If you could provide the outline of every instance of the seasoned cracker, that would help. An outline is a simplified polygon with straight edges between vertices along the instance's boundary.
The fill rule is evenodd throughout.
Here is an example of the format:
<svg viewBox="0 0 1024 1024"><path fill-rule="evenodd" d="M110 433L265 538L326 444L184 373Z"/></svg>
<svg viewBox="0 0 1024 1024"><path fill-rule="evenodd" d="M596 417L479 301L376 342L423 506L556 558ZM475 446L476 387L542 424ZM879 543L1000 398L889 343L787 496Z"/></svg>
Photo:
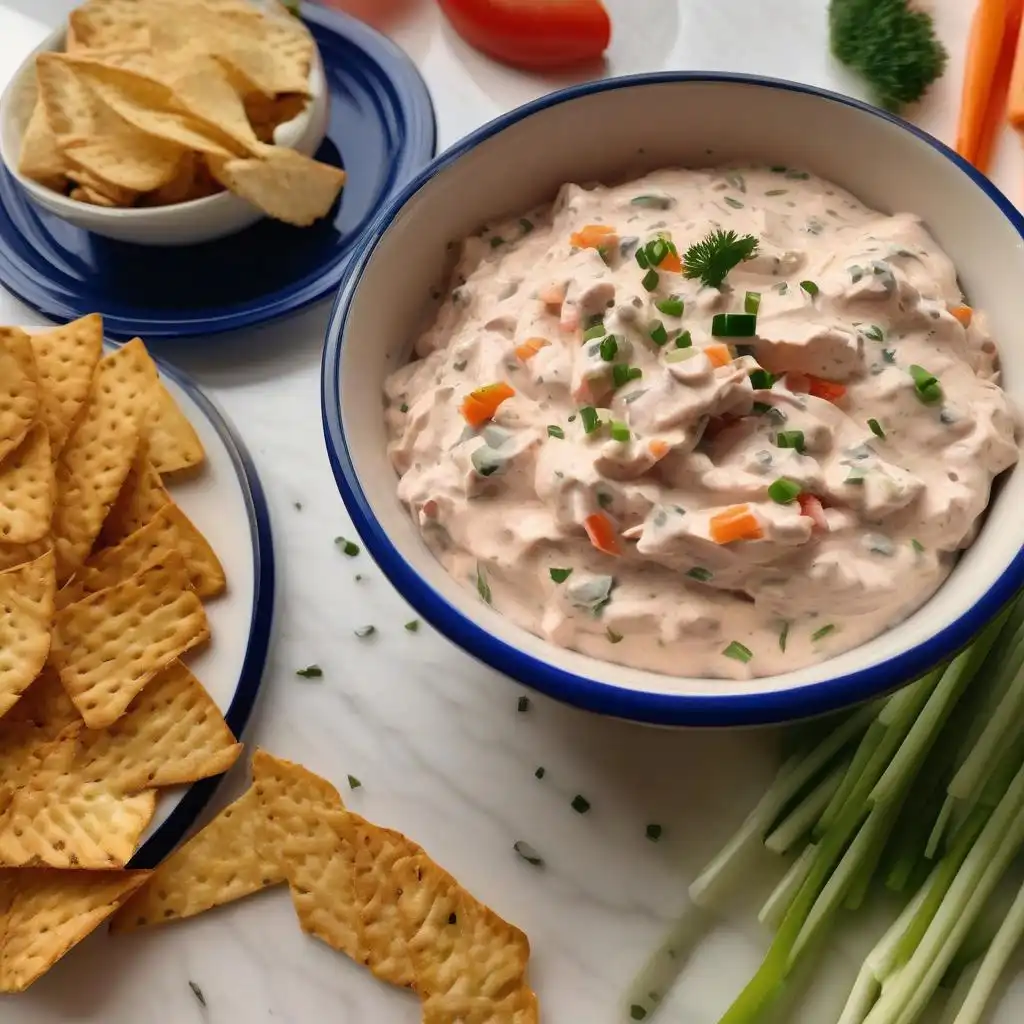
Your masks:
<svg viewBox="0 0 1024 1024"><path fill-rule="evenodd" d="M39 405L39 393L35 363L27 334L16 327L0 327L0 459L3 459L21 443L36 418Z"/></svg>
<svg viewBox="0 0 1024 1024"><path fill-rule="evenodd" d="M53 553L48 551L35 560L0 573L0 717L7 713L42 670L50 650L54 610L55 583Z"/></svg>
<svg viewBox="0 0 1024 1024"><path fill-rule="evenodd" d="M19 172L34 181L58 192L63 192L67 184L66 172L67 162L50 125L42 101L38 98L22 138L18 164Z"/></svg>
<svg viewBox="0 0 1024 1024"><path fill-rule="evenodd" d="M115 546L145 525L172 500L158 473L149 458L148 440L143 439L140 443L135 459L118 496L108 515L98 538L98 546L105 548Z"/></svg>
<svg viewBox="0 0 1024 1024"><path fill-rule="evenodd" d="M31 427L19 446L0 462L0 542L7 544L31 544L47 536L50 530L56 487L50 445L46 427L40 422Z"/></svg>

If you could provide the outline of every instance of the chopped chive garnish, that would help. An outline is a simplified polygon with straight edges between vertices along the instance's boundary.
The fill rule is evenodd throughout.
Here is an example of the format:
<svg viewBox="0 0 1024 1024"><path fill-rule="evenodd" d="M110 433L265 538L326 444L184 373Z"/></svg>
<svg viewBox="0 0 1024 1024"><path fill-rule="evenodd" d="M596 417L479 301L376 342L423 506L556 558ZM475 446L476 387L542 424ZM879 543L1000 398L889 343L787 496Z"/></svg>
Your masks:
<svg viewBox="0 0 1024 1024"><path fill-rule="evenodd" d="M530 233L534 228L533 222L526 218L521 218L519 222L524 234Z"/></svg>
<svg viewBox="0 0 1024 1024"><path fill-rule="evenodd" d="M585 814L590 810L591 806L590 802L584 797L581 795L577 794L573 799L571 803L573 810L580 814Z"/></svg>
<svg viewBox="0 0 1024 1024"><path fill-rule="evenodd" d="M725 196L724 199L725 203L731 207L736 209L740 209L744 208L744 204L730 196Z"/></svg>
<svg viewBox="0 0 1024 1024"><path fill-rule="evenodd" d="M728 645L721 653L725 656L744 663L748 663L752 659L753 655L750 649L737 641L731 641Z"/></svg>
<svg viewBox="0 0 1024 1024"><path fill-rule="evenodd" d="M911 539L911 545L917 554L923 553L925 549L923 544L922 544L916 539Z"/></svg>
<svg viewBox="0 0 1024 1024"><path fill-rule="evenodd" d="M302 678L319 678L323 677L323 672L320 666L316 664L312 664L304 668L296 671L296 675Z"/></svg>
<svg viewBox="0 0 1024 1024"><path fill-rule="evenodd" d="M657 288L660 278L660 277L656 270L650 268L643 278L641 283L645 290L649 292L653 291Z"/></svg>
<svg viewBox="0 0 1024 1024"><path fill-rule="evenodd" d="M775 376L762 368L759 368L750 372L749 377L751 385L754 390L768 390L772 388L775 382Z"/></svg>
<svg viewBox="0 0 1024 1024"><path fill-rule="evenodd" d="M685 307L684 301L675 294L669 297L655 302L656 307L659 311L668 316L680 317L683 315Z"/></svg>
<svg viewBox="0 0 1024 1024"><path fill-rule="evenodd" d="M783 625L779 635L779 645L781 652L786 653L790 624L787 620Z"/></svg>
<svg viewBox="0 0 1024 1024"><path fill-rule="evenodd" d="M675 349L689 349L692 345L692 337L690 331L683 331L681 335L675 339Z"/></svg>
<svg viewBox="0 0 1024 1024"><path fill-rule="evenodd" d="M546 773L546 769L542 766L538 766L535 770L534 774L537 779L543 779Z"/></svg>
<svg viewBox="0 0 1024 1024"><path fill-rule="evenodd" d="M668 340L668 332L661 321L655 319L649 326L649 334L653 342L659 346L664 345Z"/></svg>
<svg viewBox="0 0 1024 1024"><path fill-rule="evenodd" d="M198 984L191 980L189 980L188 985L194 996L201 1006L205 1008L207 1004L203 991Z"/></svg>
<svg viewBox="0 0 1024 1024"><path fill-rule="evenodd" d="M548 436L559 439L564 439L565 435L564 430L560 427L556 425L547 425L547 432Z"/></svg>
<svg viewBox="0 0 1024 1024"><path fill-rule="evenodd" d="M636 262L637 262L641 269L648 269L649 263L645 247L641 246L636 250L635 255Z"/></svg>
<svg viewBox="0 0 1024 1024"><path fill-rule="evenodd" d="M867 421L869 429L877 437L881 439L885 439L886 435L884 430L877 419L872 418Z"/></svg>
<svg viewBox="0 0 1024 1024"><path fill-rule="evenodd" d="M618 352L618 343L614 335L609 335L601 341L599 350L601 359L606 362L612 362Z"/></svg>
<svg viewBox="0 0 1024 1024"><path fill-rule="evenodd" d="M622 642L623 636L609 627L606 630L606 636L610 643L615 644Z"/></svg>
<svg viewBox="0 0 1024 1024"><path fill-rule="evenodd" d="M761 293L749 291L745 293L744 308L745 313L757 315L761 301Z"/></svg>
<svg viewBox="0 0 1024 1024"><path fill-rule="evenodd" d="M376 632L376 626L369 624L356 628L354 631L355 636L361 639L367 638L373 636Z"/></svg>
<svg viewBox="0 0 1024 1024"><path fill-rule="evenodd" d="M723 314L714 314L711 334L716 337L752 337L756 335L756 316L749 314Z"/></svg>
<svg viewBox="0 0 1024 1024"><path fill-rule="evenodd" d="M687 571L686 576L700 582L707 582L713 578L713 573L705 567L696 566Z"/></svg>
<svg viewBox="0 0 1024 1024"><path fill-rule="evenodd" d="M598 427L600 423L599 417L595 408L591 406L584 406L579 410L579 414L585 433L588 434L593 433Z"/></svg>
<svg viewBox="0 0 1024 1024"><path fill-rule="evenodd" d="M622 364L616 364L613 368L613 383L616 388L620 388L630 381L642 378L642 370L638 367L633 367Z"/></svg>
<svg viewBox="0 0 1024 1024"><path fill-rule="evenodd" d="M648 839L653 842L658 842L664 833L661 824L653 823L646 826L645 834Z"/></svg>
<svg viewBox="0 0 1024 1024"><path fill-rule="evenodd" d="M652 209L667 210L673 205L675 201L672 197L666 195L646 194L637 196L630 201L632 205Z"/></svg>
<svg viewBox="0 0 1024 1024"><path fill-rule="evenodd" d="M573 568L550 568L549 573L551 580L557 584L565 582L573 572Z"/></svg>
<svg viewBox="0 0 1024 1024"><path fill-rule="evenodd" d="M670 250L668 242L664 239L659 237L649 243L646 247L648 260L651 267L656 268L663 262L668 255Z"/></svg>
<svg viewBox="0 0 1024 1024"><path fill-rule="evenodd" d="M871 340L878 342L884 341L884 334L881 328L877 325L871 325L870 327L863 331L864 336Z"/></svg>
<svg viewBox="0 0 1024 1024"><path fill-rule="evenodd" d="M418 632L420 625L420 620L414 619L404 623L404 628L407 632L414 633Z"/></svg>
<svg viewBox="0 0 1024 1024"><path fill-rule="evenodd" d="M625 443L630 441L631 437L630 431L628 426L620 421L613 421L610 426L610 432L612 439L618 442Z"/></svg>
<svg viewBox="0 0 1024 1024"><path fill-rule="evenodd" d="M836 628L834 624L829 623L814 632L811 637L812 642L816 642L824 638L834 632Z"/></svg>
<svg viewBox="0 0 1024 1024"><path fill-rule="evenodd" d="M603 324L599 324L585 329L583 336L583 341L586 342L603 338L606 332Z"/></svg>
<svg viewBox="0 0 1024 1024"><path fill-rule="evenodd" d="M484 567L478 562L476 574L476 587L479 595L483 601L489 605L492 603L492 595Z"/></svg>
<svg viewBox="0 0 1024 1024"><path fill-rule="evenodd" d="M926 404L931 404L942 400L942 390L937 378L923 367L915 364L909 367L909 372L914 381L915 390L919 399Z"/></svg>
<svg viewBox="0 0 1024 1024"><path fill-rule="evenodd" d="M801 289L808 295L813 298L819 294L820 290L818 286L815 282L808 280L799 282Z"/></svg>
<svg viewBox="0 0 1024 1024"><path fill-rule="evenodd" d="M889 349L883 349L882 354L883 359L886 363L893 364L896 362L896 355L895 350Z"/></svg>
<svg viewBox="0 0 1024 1024"><path fill-rule="evenodd" d="M356 544L342 537L336 537L334 542L342 553L349 557L354 557L360 554L360 547Z"/></svg>
<svg viewBox="0 0 1024 1024"><path fill-rule="evenodd" d="M408 404L403 402L399 407L399 411L402 413L408 413L409 408Z"/></svg>
<svg viewBox="0 0 1024 1024"><path fill-rule="evenodd" d="M530 699L526 696L522 696L518 698L517 707L517 711L520 713L524 713L528 711L530 707Z"/></svg>
<svg viewBox="0 0 1024 1024"><path fill-rule="evenodd" d="M544 863L543 859L534 849L530 844L520 840L513 843L513 848L519 857L531 865L537 867L543 867Z"/></svg>
<svg viewBox="0 0 1024 1024"><path fill-rule="evenodd" d="M784 477L780 477L771 484L768 489L768 494L771 499L777 503L782 504L788 504L794 501L798 498L802 491L801 485L792 480Z"/></svg>
<svg viewBox="0 0 1024 1024"><path fill-rule="evenodd" d="M805 443L804 432L800 430L786 430L777 432L775 442L776 446L780 448L794 449L799 452L803 452Z"/></svg>
<svg viewBox="0 0 1024 1024"><path fill-rule="evenodd" d="M350 789L354 790L362 787L362 782L356 777L348 773L347 779Z"/></svg>

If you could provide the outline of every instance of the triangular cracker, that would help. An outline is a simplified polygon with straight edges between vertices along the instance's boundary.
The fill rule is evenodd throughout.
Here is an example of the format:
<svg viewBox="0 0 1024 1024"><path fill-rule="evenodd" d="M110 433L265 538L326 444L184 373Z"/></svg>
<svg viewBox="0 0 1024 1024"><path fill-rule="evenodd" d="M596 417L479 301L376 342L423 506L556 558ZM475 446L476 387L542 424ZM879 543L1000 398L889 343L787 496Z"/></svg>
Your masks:
<svg viewBox="0 0 1024 1024"><path fill-rule="evenodd" d="M5 544L0 541L0 573L24 564L38 558L53 548L52 537L46 536L37 541L27 544Z"/></svg>
<svg viewBox="0 0 1024 1024"><path fill-rule="evenodd" d="M113 547L146 524L166 505L172 501L170 495L149 458L148 439L142 438L135 459L118 496L104 524L97 542L100 548Z"/></svg>
<svg viewBox="0 0 1024 1024"><path fill-rule="evenodd" d="M120 904L146 881L150 873L145 871L72 872L39 869L5 872L5 883L13 889L0 956L0 992L21 992L47 971L69 950L83 939L116 910Z"/></svg>
<svg viewBox="0 0 1024 1024"><path fill-rule="evenodd" d="M209 629L201 601L189 587L182 556L175 554L164 562L145 570L123 582L61 610L55 619L54 660L66 690L90 728L104 728L118 719L138 693L155 675L186 651L208 639Z"/></svg>
<svg viewBox="0 0 1024 1024"><path fill-rule="evenodd" d="M0 731L10 725L27 725L38 729L43 740L48 742L56 737L66 727L79 721L80 715L63 688L56 670L51 664L47 664L14 706L0 721Z"/></svg>
<svg viewBox="0 0 1024 1024"><path fill-rule="evenodd" d="M67 164L47 118L42 101L37 98L36 103L22 138L17 168L21 174L55 191L63 192L68 184L65 174Z"/></svg>
<svg viewBox="0 0 1024 1024"><path fill-rule="evenodd" d="M39 405L39 391L34 358L27 334L18 327L0 327L0 460L19 445L36 418Z"/></svg>
<svg viewBox="0 0 1024 1024"><path fill-rule="evenodd" d="M47 552L35 560L0 573L0 716L8 712L41 671L50 650L50 637L54 616L54 560L52 552Z"/></svg>
<svg viewBox="0 0 1024 1024"><path fill-rule="evenodd" d="M264 812L254 788L250 788L236 801L222 811L199 832L164 861L154 874L151 882L123 906L111 923L111 932L123 932L193 916L283 882L285 877L277 858L265 853Z"/></svg>
<svg viewBox="0 0 1024 1024"><path fill-rule="evenodd" d="M46 428L42 423L36 423L28 432L19 446L0 462L0 540L5 544L28 544L40 540L49 533L56 489L50 446Z"/></svg>

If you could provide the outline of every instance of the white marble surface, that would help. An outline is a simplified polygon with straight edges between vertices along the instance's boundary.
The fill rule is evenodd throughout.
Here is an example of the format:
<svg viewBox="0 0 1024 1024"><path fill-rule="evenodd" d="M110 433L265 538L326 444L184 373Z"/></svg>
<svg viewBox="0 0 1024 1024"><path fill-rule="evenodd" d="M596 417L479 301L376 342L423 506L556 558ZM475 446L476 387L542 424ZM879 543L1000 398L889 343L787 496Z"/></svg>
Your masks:
<svg viewBox="0 0 1024 1024"><path fill-rule="evenodd" d="M773 767L773 737L765 734L671 734L595 719L535 697L527 714L516 713L522 689L471 660L425 627L413 636L402 628L410 613L365 555L349 560L334 550L333 537L351 532L323 450L319 405L319 355L327 305L264 329L164 351L197 378L241 429L271 497L279 564L279 602L276 635L261 702L246 739L343 783L350 772L364 784L348 798L357 811L409 833L480 896L527 931L533 944L532 974L547 1024L617 1024L622 990L684 898L686 882L742 815ZM74 1021L132 1024L179 1022L313 1024L412 1024L420 1018L414 998L385 988L338 954L301 934L282 889L182 924L116 940L98 933L23 997L0 1000L4 1024ZM617 23L609 73L675 68L744 70L856 91L827 55L824 0L607 0ZM442 23L431 2L398 2L405 12L388 29L422 69L436 101L442 148L496 114L560 84L495 66L464 47ZM765 941L754 924L724 925L701 947L662 1019L679 1024L712 1024L755 966ZM23 56L72 5L60 0L4 0L0 5L0 79L6 80ZM966 0L935 0L941 31L954 53L950 73L918 120L945 139L951 136L970 7ZM807 1007L785 1015L788 1021L827 1024L849 978L838 966L827 972ZM1016 140L1006 135L995 176L1015 199L1024 186ZM844 928L834 942L833 964L852 963L869 930ZM1024 1018L1024 982L1018 981L1000 1008L999 1024ZM41 322L11 297L0 293L0 322ZM543 871L527 866L511 849L523 837L547 859ZM298 680L294 671L313 661L324 667L323 681ZM648 821L664 824L665 836L656 846L643 835ZM591 813L579 817L569 806L576 792L592 801ZM242 787L242 772L235 772L217 804ZM359 641L352 629L374 623L378 635ZM191 995L189 979L203 988L206 1008Z"/></svg>

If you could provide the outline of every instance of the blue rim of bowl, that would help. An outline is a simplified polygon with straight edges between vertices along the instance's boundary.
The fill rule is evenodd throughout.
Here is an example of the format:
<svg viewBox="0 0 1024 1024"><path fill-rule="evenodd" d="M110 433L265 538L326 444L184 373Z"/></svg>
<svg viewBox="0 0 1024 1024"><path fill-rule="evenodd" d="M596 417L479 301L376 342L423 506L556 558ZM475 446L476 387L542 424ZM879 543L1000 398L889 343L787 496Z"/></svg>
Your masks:
<svg viewBox="0 0 1024 1024"><path fill-rule="evenodd" d="M344 275L327 330L322 363L322 418L328 454L336 482L356 529L386 576L423 618L471 655L529 687L562 702L603 715L657 725L718 727L769 724L818 715L880 696L929 670L964 647L1017 594L1024 582L1024 545L976 604L930 638L877 665L800 686L750 694L676 694L634 690L594 680L557 667L512 646L469 619L428 584L405 560L378 522L356 474L342 424L339 369L345 327L355 288L381 238L406 203L427 183L481 143L538 112L589 95L646 85L689 83L742 85L804 94L853 108L904 129L954 163L992 200L1024 240L1024 217L992 182L939 140L899 117L846 95L786 80L734 73L661 72L596 81L554 92L492 120L443 153L398 195L367 230L363 248Z"/></svg>
<svg viewBox="0 0 1024 1024"><path fill-rule="evenodd" d="M156 359L161 374L181 388L200 409L216 430L230 456L246 504L253 554L254 591L247 646L236 688L224 717L234 736L241 740L260 692L266 666L274 612L275 582L275 562L270 515L265 493L252 458L238 433L211 399L187 376ZM196 782L188 788L167 818L136 852L128 866L132 868L152 868L165 858L181 840L212 797L223 778L224 774Z"/></svg>

